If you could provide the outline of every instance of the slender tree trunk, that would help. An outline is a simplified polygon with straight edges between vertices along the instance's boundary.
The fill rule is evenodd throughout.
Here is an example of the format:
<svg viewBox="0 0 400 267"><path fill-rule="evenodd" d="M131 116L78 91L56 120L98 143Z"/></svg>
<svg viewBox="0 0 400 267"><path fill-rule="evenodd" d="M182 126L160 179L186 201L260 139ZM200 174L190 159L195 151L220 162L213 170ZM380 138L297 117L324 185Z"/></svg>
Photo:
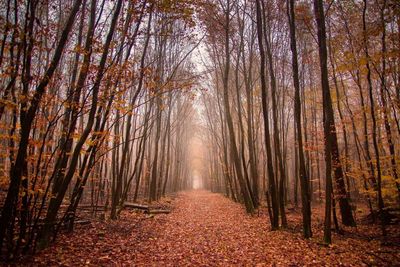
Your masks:
<svg viewBox="0 0 400 267"><path fill-rule="evenodd" d="M260 0L256 0L257 32L261 66L260 67L261 88L262 98L262 105L264 128L264 134L266 150L267 165L269 186L269 193L271 201L272 217L270 216L272 230L275 230L279 228L279 206L276 187L272 158L271 145L269 137L270 137L269 124L269 117L267 103L267 92L265 72L265 62L266 64L265 52L263 44L263 30L262 11L261 7Z"/></svg>
<svg viewBox="0 0 400 267"><path fill-rule="evenodd" d="M251 214L254 210L254 205L246 182L242 170L238 150L236 144L234 129L230 108L228 88L229 75L230 71L230 51L229 38L230 15L231 7L230 0L227 0L227 6L225 12L226 21L225 40L225 61L223 81L223 95L225 119L226 119L229 135L230 147L237 176L240 188L247 212Z"/></svg>
<svg viewBox="0 0 400 267"><path fill-rule="evenodd" d="M341 214L343 224L349 226L355 226L355 223L351 208L347 196L347 192L345 187L343 170L341 164L338 147L336 129L329 85L327 62L327 53L325 19L322 0L314 0L314 8L318 31L318 39L321 75L322 92L323 98L324 120L325 152L325 157L326 165L330 160L326 173L328 182L328 171L331 172L330 167L333 167L334 175ZM328 195L328 191L325 192L329 198L332 194Z"/></svg>
<svg viewBox="0 0 400 267"><path fill-rule="evenodd" d="M363 15L363 25L364 49L365 55L367 59L366 65L367 71L367 76L369 96L372 121L372 125L373 129L372 130L373 144L375 153L377 174L377 182L378 202L379 216L380 216L382 236L386 236L385 220L384 211L384 203L382 195L382 179L380 157L379 148L378 144L377 135L377 124L376 120L375 107L373 95L373 91L371 77L371 71L369 63L370 59L367 39L366 24L367 0L364 0Z"/></svg>
<svg viewBox="0 0 400 267"><path fill-rule="evenodd" d="M294 113L296 126L295 130L296 134L297 147L295 148L298 152L299 164L300 177L301 189L302 207L303 223L303 236L306 238L310 238L312 235L311 224L311 204L309 187L309 183L306 170L304 157L302 136L301 115L300 90L300 85L299 81L296 37L295 24L294 0L288 0L288 12L290 31L290 40L292 55L292 69L294 86L295 90L294 105Z"/></svg>

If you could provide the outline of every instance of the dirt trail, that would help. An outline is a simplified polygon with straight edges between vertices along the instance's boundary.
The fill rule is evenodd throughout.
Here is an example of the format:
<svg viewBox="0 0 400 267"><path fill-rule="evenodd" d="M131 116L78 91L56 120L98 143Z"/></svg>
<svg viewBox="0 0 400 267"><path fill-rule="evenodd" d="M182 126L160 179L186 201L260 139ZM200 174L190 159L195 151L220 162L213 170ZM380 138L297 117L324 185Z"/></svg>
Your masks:
<svg viewBox="0 0 400 267"><path fill-rule="evenodd" d="M267 254L260 252L259 246L263 241L264 229L256 229L254 219L244 213L243 208L220 195L202 191L192 191L180 194L174 205L176 207L170 215L156 218L152 224L146 225L146 230L155 233L148 240L138 245L136 262L147 262L147 264L197 264L211 265L216 264L230 264L263 262L267 261Z"/></svg>
<svg viewBox="0 0 400 267"><path fill-rule="evenodd" d="M191 191L180 194L174 202L175 209L171 214L161 217L157 217L151 222L147 222L144 226L144 232L151 233L146 240L141 241L136 250L135 263L141 265L157 265L161 266L168 265L172 266L183 265L219 266L230 265L259 265L296 266L305 264L319 266L324 264L334 266L344 263L358 265L363 263L354 255L354 251L346 251L347 248L333 250L325 248L313 241L307 241L303 240L300 233L294 233L283 231L270 232L267 216L250 216L245 213L243 207L219 194L215 194L205 191Z"/></svg>
<svg viewBox="0 0 400 267"><path fill-rule="evenodd" d="M314 210L313 219L313 238L305 241L301 235L301 217L299 212L288 213L288 219L291 230L270 231L268 217L265 213L251 216L245 213L244 208L221 195L198 190L179 193L172 203L173 209L170 214L162 214L150 217L141 213L126 211L118 221L93 222L91 226L79 228L71 235L64 235L51 247L28 260L28 265L39 266L52 266L56 265L67 266L305 266L400 266L400 252L394 247L381 247L379 240L363 238L359 235L377 227L361 226L344 236L334 234L333 245L329 247L321 245L322 235L322 216L318 215L318 210ZM369 236L374 235L377 233L370 232Z"/></svg>

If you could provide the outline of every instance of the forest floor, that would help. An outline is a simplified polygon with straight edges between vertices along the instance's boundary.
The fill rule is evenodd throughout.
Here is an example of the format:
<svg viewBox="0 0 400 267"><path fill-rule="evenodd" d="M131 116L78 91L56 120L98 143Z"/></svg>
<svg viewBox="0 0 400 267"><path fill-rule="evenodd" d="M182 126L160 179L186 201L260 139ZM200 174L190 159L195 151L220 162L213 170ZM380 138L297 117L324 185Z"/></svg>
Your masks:
<svg viewBox="0 0 400 267"><path fill-rule="evenodd" d="M304 266L400 266L399 226L392 226L388 228L392 237L391 244L383 246L379 234L379 227L375 225L360 225L356 228L350 229L346 228L343 235L333 234L333 245L325 246L321 243L323 222L322 207L314 209L313 220L314 237L305 241L301 235L301 219L300 210L288 211L289 228L281 231L270 231L268 217L264 209L252 216L246 214L242 206L221 195L199 190L180 193L172 199L163 201L172 208L172 213L151 216L130 210L123 211L119 221L93 222L89 225L78 227L72 234L60 236L57 242L49 248L38 253L32 258L24 259L22 263L29 266L199 266Z"/></svg>

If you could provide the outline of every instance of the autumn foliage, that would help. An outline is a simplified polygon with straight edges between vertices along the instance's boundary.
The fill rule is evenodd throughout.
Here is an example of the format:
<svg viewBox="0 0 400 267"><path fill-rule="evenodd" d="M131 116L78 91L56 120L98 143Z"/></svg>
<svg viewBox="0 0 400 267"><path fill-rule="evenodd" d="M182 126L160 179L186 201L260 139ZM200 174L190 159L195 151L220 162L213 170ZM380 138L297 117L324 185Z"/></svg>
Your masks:
<svg viewBox="0 0 400 267"><path fill-rule="evenodd" d="M63 240L54 247L69 247L93 238L113 250L114 239L103 238L100 230L111 234L120 227L134 233L132 238L117 234L118 244L124 248L131 242L140 245L127 256L126 248L113 255L101 252L104 261L89 259L88 264L112 264L118 253L118 263L156 263L220 265L229 264L318 264L315 254L318 246L338 242L337 247L326 246L318 257L325 257L333 264L389 264L399 259L390 246L390 260L381 255L381 245L397 244L400 209L399 144L400 136L400 6L397 0L356 1L184 0L76 0L70 1L0 0L0 255L2 260L10 261L44 250L36 260L41 263L49 245L61 234ZM191 188L210 190L180 194L173 204L150 209L163 198ZM309 246L307 260L298 259L301 251L284 242L285 238L303 246ZM354 240L360 228L368 233L361 238L372 238L381 241L370 246ZM350 261L329 257L330 249L334 252L349 253ZM88 235L68 237L77 225L80 231L91 226ZM356 255L363 249L371 249L373 260ZM154 226L152 239L138 238ZM277 254L283 248L290 250L290 259ZM317 238L323 243L299 239L300 230L304 239ZM273 259L264 256L265 249L276 255ZM341 251L347 242L357 248ZM81 249L70 253L84 257ZM144 226L133 230L133 226L144 221ZM196 251L189 249L192 242L196 243ZM271 245L275 241L280 244L275 250ZM260 218L248 217L262 212ZM153 256L164 249L166 254ZM242 213L241 203L249 216ZM192 261L182 260L189 254ZM169 205L177 211L170 214ZM144 254L140 248L151 248ZM201 234L189 235L190 230Z"/></svg>

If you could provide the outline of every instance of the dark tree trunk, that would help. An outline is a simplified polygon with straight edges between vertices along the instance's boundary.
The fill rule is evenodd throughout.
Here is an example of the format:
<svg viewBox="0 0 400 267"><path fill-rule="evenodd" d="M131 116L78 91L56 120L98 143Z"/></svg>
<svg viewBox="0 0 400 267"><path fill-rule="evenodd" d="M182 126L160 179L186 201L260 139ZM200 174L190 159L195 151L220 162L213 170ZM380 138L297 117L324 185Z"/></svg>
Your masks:
<svg viewBox="0 0 400 267"><path fill-rule="evenodd" d="M309 180L307 174L303 149L301 118L300 88L298 69L297 48L296 39L295 23L294 0L288 0L288 12L290 31L290 40L292 55L292 65L293 81L295 90L294 105L294 112L296 128L295 131L296 135L297 147L295 148L298 153L299 163L299 169L301 189L302 208L303 222L303 234L305 238L309 238L312 236L311 223L311 203L309 187ZM297 172L295 175L297 176Z"/></svg>
<svg viewBox="0 0 400 267"><path fill-rule="evenodd" d="M334 116L328 78L327 56L328 58L326 40L325 18L322 0L314 0L314 8L318 31L318 39L321 75L321 86L323 98L324 122L325 150L325 158L326 164L330 165L333 169L340 209L343 224L349 226L355 226L355 221L352 212L352 210L347 197L347 193L344 180L344 175L340 160ZM327 176L330 171L330 166L327 167ZM327 197L331 196L326 191Z"/></svg>
<svg viewBox="0 0 400 267"><path fill-rule="evenodd" d="M266 63L265 52L263 44L263 29L262 12L261 7L260 0L256 0L257 24L257 31L261 65L260 68L261 88L262 98L262 105L264 128L264 134L267 158L267 165L269 188L268 192L270 196L272 213L271 212L272 218L270 215L271 227L274 231L279 228L279 205L277 195L276 185L274 171L273 167L271 147L269 125L269 117L267 103L267 87L265 73L265 65Z"/></svg>

